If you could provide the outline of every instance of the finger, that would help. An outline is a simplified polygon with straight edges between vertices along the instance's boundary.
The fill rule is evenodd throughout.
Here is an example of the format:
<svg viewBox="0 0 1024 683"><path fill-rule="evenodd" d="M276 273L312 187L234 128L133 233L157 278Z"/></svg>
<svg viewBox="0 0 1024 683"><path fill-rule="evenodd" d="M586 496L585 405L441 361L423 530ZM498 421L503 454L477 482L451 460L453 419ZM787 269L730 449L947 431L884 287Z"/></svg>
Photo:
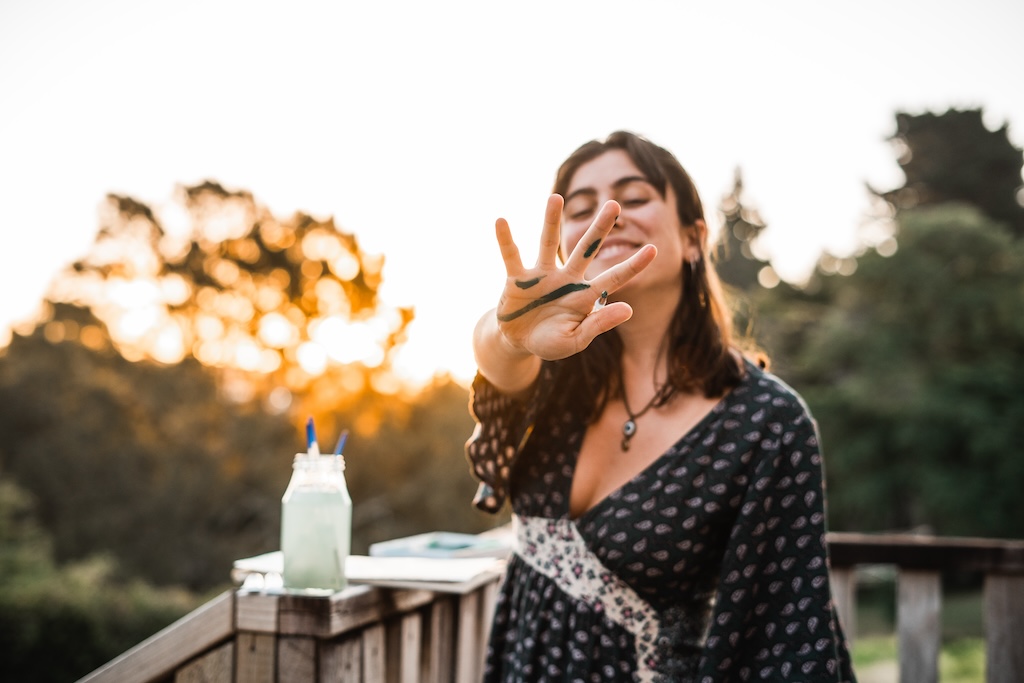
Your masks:
<svg viewBox="0 0 1024 683"><path fill-rule="evenodd" d="M647 244L626 260L610 268L591 280L591 284L596 291L603 291L614 292L650 265L658 254L655 245Z"/></svg>
<svg viewBox="0 0 1024 683"><path fill-rule="evenodd" d="M546 207L537 262L538 268L549 270L557 267L556 262L560 238L560 228L563 199L559 194L553 194L548 199Z"/></svg>
<svg viewBox="0 0 1024 683"><path fill-rule="evenodd" d="M609 200L603 205L592 223L574 248L566 263L566 270L570 273L581 277L593 259L597 254L601 244L612 228L621 210L619 204L613 200Z"/></svg>
<svg viewBox="0 0 1024 683"><path fill-rule="evenodd" d="M495 224L495 231L502 258L505 264L506 274L510 277L515 276L523 270L523 267L519 250L512 237L510 227L505 219L499 217Z"/></svg>

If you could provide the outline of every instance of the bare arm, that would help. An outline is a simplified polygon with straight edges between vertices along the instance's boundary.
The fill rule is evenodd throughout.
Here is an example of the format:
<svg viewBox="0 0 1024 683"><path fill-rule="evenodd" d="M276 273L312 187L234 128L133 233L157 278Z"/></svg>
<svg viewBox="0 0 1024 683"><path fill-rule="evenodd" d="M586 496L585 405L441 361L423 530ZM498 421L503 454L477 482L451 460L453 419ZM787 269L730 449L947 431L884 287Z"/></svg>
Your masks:
<svg viewBox="0 0 1024 683"><path fill-rule="evenodd" d="M537 263L531 268L524 267L507 222L503 218L496 221L496 234L506 271L506 283L497 307L484 314L474 330L473 347L479 371L503 393L518 394L530 388L538 375L541 361L565 358L583 350L599 335L628 320L632 314L631 306L623 302L616 302L594 311L594 304L604 292L612 292L645 268L656 256L653 245L646 245L628 259L587 281L584 274L600 243L612 228L621 207L614 201L607 202L561 268L557 264L562 204L560 195L552 195L548 200Z"/></svg>

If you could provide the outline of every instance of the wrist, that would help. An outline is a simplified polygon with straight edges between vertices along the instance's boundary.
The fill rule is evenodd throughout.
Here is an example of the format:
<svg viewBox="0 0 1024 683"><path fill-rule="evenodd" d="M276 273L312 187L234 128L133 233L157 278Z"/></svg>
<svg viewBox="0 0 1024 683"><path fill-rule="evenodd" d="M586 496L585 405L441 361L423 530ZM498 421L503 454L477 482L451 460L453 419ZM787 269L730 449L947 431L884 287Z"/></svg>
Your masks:
<svg viewBox="0 0 1024 683"><path fill-rule="evenodd" d="M501 331L500 326L495 323L494 330L494 340L500 347L502 353L506 355L509 360L513 362L522 362L536 355L506 335Z"/></svg>
<svg viewBox="0 0 1024 683"><path fill-rule="evenodd" d="M501 332L493 309L481 318L476 327L474 337L474 353L478 368L482 374L503 393L518 393L531 386L540 369L541 361L539 357L508 338Z"/></svg>

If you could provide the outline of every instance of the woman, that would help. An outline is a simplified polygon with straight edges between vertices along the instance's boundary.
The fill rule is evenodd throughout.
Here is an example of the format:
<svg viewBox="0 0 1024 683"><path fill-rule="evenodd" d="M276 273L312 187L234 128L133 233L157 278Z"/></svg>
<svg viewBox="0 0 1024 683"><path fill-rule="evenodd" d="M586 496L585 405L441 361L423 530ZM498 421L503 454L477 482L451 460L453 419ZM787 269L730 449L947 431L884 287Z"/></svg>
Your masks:
<svg viewBox="0 0 1024 683"><path fill-rule="evenodd" d="M713 269L701 201L687 173L670 153L636 134L619 132L581 146L561 166L547 207L536 266L524 268L507 223L499 218L495 229L508 277L497 307L481 317L473 336L479 374L474 382L472 410L478 424L466 450L481 485L476 505L493 513L510 500L518 542L497 605L487 656L485 681L853 681L846 645L831 601L827 559L822 465L814 423L799 395L742 354L730 333L730 318Z"/></svg>

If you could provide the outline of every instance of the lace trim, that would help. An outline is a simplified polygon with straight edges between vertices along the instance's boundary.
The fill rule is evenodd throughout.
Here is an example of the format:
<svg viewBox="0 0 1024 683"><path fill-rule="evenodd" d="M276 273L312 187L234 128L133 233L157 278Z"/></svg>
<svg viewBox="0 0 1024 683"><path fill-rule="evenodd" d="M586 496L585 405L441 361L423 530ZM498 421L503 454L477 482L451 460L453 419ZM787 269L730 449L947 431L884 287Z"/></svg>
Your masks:
<svg viewBox="0 0 1024 683"><path fill-rule="evenodd" d="M518 544L517 553L528 565L553 581L563 592L588 605L597 613L622 627L634 636L638 681L651 682L657 680L655 647L661 625L655 610L628 585L606 568L588 548L573 522L567 519L558 520L514 515L513 522Z"/></svg>

